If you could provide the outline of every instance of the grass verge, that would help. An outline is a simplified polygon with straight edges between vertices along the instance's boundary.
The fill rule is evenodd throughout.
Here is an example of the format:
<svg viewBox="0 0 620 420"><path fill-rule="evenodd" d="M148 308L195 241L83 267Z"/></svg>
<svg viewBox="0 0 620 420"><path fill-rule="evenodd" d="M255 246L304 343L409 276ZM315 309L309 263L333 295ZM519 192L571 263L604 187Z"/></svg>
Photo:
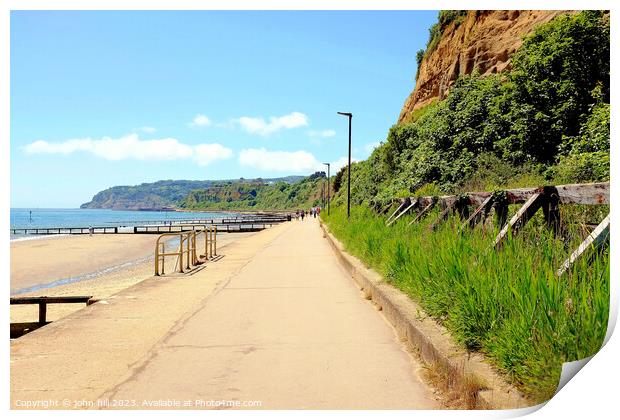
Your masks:
<svg viewBox="0 0 620 420"><path fill-rule="evenodd" d="M428 224L434 220L433 214L420 223L409 226L410 216L389 227L385 227L385 220L364 207L354 207L349 222L344 208L333 208L329 218L324 211L321 216L348 251L382 274L387 281L420 303L427 313L445 326L457 341L468 349L485 353L493 364L530 398L538 402L549 399L557 387L562 363L587 357L599 350L605 336L609 310L609 252L582 259L566 274L559 279L554 272L581 240L576 228L572 228L560 238L553 237L544 227L540 220L534 219L518 236L509 239L500 252L492 249L495 231L487 226L459 233L460 221L453 217L432 233Z"/></svg>

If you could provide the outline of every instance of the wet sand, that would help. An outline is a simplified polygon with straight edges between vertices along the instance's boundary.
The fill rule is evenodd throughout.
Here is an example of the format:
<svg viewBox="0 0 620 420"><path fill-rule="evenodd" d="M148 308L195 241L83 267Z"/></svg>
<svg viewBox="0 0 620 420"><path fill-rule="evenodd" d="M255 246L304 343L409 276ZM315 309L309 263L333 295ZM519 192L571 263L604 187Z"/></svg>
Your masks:
<svg viewBox="0 0 620 420"><path fill-rule="evenodd" d="M153 235L121 234L102 235L76 235L11 242L11 293L26 288L41 284L46 284L60 279L79 276L136 259L143 258L154 252L154 246L157 236Z"/></svg>
<svg viewBox="0 0 620 420"><path fill-rule="evenodd" d="M11 296L64 296L85 295L100 299L104 299L153 275L154 271L153 259L155 242L158 235L120 234L116 235L83 235L54 237L24 241L11 242ZM38 305L11 305L11 322L24 322L35 321L38 317ZM47 320L54 321L84 307L84 304L54 304L47 307ZM14 295L14 291L67 278L91 275L88 279ZM252 233L219 233L218 238L218 250L227 244L254 234ZM121 266L100 275L101 270ZM123 266L127 261L132 263Z"/></svg>

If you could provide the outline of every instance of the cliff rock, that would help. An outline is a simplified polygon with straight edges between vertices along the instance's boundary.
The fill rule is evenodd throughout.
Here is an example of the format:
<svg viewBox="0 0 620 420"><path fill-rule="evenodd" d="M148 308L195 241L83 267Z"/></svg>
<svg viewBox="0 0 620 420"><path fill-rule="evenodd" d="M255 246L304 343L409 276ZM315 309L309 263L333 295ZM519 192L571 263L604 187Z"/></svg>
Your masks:
<svg viewBox="0 0 620 420"><path fill-rule="evenodd" d="M558 15L569 11L516 10L500 11L469 11L461 23L452 22L444 29L439 42L434 50L426 54L420 65L415 88L406 100L398 120L399 123L408 120L414 111L427 105L436 99L443 99L450 87L459 76L472 73L476 68L482 76L502 72L510 69L510 56L521 46L523 37L534 30L538 25L549 21Z"/></svg>

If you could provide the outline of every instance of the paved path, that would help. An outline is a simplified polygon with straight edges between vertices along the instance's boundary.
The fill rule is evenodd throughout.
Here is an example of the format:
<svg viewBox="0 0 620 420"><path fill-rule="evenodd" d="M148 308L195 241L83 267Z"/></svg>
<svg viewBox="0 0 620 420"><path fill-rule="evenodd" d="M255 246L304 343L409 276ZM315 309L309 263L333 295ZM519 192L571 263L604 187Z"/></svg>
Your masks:
<svg viewBox="0 0 620 420"><path fill-rule="evenodd" d="M332 408L383 408L387 409L438 408L431 392L419 378L420 367L404 349L392 329L370 302L366 301L339 264L325 239L316 220L287 222L224 249L225 258L193 276L168 279L159 283L140 285L121 294L107 306L96 304L70 317L72 322L61 320L22 338L26 344L12 346L12 406L17 398L80 398L103 401L135 400L140 409L144 402L191 401L193 409L197 400L209 405L213 401L261 401L261 408ZM32 356L33 349L46 345L67 346L67 339L49 343L52 326L70 332L68 342L77 346L76 328L96 328L94 341L83 335L80 356L68 361L65 353L48 350L48 354ZM134 312L142 329L133 330L140 340L128 336L131 329L126 324L138 325L122 317L130 310L126 296L133 296ZM142 300L149 300L151 312L166 299L172 303L159 306L148 322L142 316ZM27 371L48 367L54 363L46 383ZM183 311L169 299L188 299ZM92 367L96 354L108 362ZM108 309L104 317L88 313ZM125 331L116 333L106 323ZM98 340L105 332L113 336ZM63 378L63 387L53 384ZM85 354L89 348L95 354Z"/></svg>

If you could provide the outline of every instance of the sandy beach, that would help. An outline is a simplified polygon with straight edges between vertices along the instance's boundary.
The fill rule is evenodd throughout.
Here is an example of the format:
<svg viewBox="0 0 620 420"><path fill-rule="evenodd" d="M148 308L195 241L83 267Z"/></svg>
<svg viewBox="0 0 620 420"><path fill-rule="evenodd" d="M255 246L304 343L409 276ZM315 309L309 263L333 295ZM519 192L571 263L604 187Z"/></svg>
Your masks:
<svg viewBox="0 0 620 420"><path fill-rule="evenodd" d="M11 292L41 284L46 284L60 279L78 276L94 272L101 269L145 257L154 252L155 235L115 234L117 235L78 235L47 238L23 241L11 241Z"/></svg>
<svg viewBox="0 0 620 420"><path fill-rule="evenodd" d="M120 234L116 235L83 235L52 237L32 240L11 242L11 296L56 296L87 295L100 299L104 299L153 275L154 267L153 263L154 245L158 235ZM37 305L11 305L11 322L25 322L37 320L38 309ZM48 306L47 315L48 320L53 321L84 307L84 304L57 304ZM65 279L83 276L87 279L19 294L13 292L41 284L46 284ZM225 245L254 234L252 233L219 233L218 238L218 249L222 249Z"/></svg>

